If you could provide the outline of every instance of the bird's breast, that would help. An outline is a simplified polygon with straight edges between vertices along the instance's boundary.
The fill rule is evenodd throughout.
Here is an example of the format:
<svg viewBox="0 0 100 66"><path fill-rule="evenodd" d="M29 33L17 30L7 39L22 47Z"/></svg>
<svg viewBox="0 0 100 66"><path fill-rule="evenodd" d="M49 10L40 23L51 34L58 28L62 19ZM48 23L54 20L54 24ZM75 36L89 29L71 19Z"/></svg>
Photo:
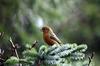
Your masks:
<svg viewBox="0 0 100 66"><path fill-rule="evenodd" d="M49 35L44 35L43 37L45 42L50 45L52 45L56 43L51 39Z"/></svg>

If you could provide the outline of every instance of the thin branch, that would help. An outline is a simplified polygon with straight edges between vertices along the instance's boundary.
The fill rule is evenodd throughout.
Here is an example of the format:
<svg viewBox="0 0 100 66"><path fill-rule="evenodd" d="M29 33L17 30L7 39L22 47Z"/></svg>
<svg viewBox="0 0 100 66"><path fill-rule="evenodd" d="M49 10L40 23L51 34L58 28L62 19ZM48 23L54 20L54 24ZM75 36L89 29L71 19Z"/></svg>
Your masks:
<svg viewBox="0 0 100 66"><path fill-rule="evenodd" d="M19 59L20 64L21 63L25 63L32 64L32 62L30 62L25 59Z"/></svg>
<svg viewBox="0 0 100 66"><path fill-rule="evenodd" d="M36 46L37 42L38 44L37 40L35 40L30 49L31 49Z"/></svg>
<svg viewBox="0 0 100 66"><path fill-rule="evenodd" d="M42 65L41 64L41 61L39 59L37 65L38 66Z"/></svg>
<svg viewBox="0 0 100 66"><path fill-rule="evenodd" d="M0 35L1 37L1 33L0 31Z"/></svg>
<svg viewBox="0 0 100 66"><path fill-rule="evenodd" d="M92 56L87 57L89 58L89 61L88 66L90 66L90 64L93 58L95 53L94 52L90 55Z"/></svg>
<svg viewBox="0 0 100 66"><path fill-rule="evenodd" d="M4 66L4 61L6 60L2 58L3 54L4 54L4 50L1 50L0 48L0 66Z"/></svg>
<svg viewBox="0 0 100 66"><path fill-rule="evenodd" d="M18 53L16 48L13 42L11 37L10 36L10 41L15 53L17 58L19 59Z"/></svg>
<svg viewBox="0 0 100 66"><path fill-rule="evenodd" d="M13 49L17 58L19 59L19 57L16 47L13 42L11 37L10 36L10 41ZM20 63L17 65L20 66Z"/></svg>
<svg viewBox="0 0 100 66"><path fill-rule="evenodd" d="M4 32L0 32L0 38L3 38L4 34Z"/></svg>

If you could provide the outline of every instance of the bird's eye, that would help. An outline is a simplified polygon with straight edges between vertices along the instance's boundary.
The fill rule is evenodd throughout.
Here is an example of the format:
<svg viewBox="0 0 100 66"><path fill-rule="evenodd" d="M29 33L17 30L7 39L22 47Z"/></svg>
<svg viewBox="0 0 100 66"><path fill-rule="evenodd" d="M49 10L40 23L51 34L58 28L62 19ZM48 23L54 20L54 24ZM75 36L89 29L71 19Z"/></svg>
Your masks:
<svg viewBox="0 0 100 66"><path fill-rule="evenodd" d="M42 28L43 31L47 29L43 28Z"/></svg>
<svg viewBox="0 0 100 66"><path fill-rule="evenodd" d="M42 29L45 30L45 28Z"/></svg>

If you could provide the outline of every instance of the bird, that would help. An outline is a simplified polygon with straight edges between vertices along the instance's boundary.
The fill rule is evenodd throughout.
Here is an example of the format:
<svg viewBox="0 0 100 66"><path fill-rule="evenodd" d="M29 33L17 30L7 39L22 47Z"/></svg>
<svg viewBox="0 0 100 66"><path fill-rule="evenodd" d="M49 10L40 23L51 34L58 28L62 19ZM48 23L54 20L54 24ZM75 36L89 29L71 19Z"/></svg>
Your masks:
<svg viewBox="0 0 100 66"><path fill-rule="evenodd" d="M41 30L42 30L43 34L43 38L46 43L50 46L54 45L55 44L61 44L63 42L61 42L59 38L58 40L58 38L54 32L51 28L52 27L47 26L43 26Z"/></svg>

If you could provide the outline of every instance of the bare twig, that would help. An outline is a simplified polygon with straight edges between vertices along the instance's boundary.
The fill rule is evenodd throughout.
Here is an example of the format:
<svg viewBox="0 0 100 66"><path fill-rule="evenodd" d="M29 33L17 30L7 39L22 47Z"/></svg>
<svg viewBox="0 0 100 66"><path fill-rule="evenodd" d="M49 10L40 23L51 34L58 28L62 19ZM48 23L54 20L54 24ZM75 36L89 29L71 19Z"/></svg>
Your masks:
<svg viewBox="0 0 100 66"><path fill-rule="evenodd" d="M2 57L4 53L4 49L3 51L0 47L0 57Z"/></svg>
<svg viewBox="0 0 100 66"><path fill-rule="evenodd" d="M1 37L1 33L0 31L0 35Z"/></svg>
<svg viewBox="0 0 100 66"><path fill-rule="evenodd" d="M3 38L4 34L4 32L0 32L0 38Z"/></svg>
<svg viewBox="0 0 100 66"><path fill-rule="evenodd" d="M37 42L38 44L37 40L35 40L30 49L31 49L36 46Z"/></svg>
<svg viewBox="0 0 100 66"><path fill-rule="evenodd" d="M92 56L87 57L89 58L89 61L88 66L90 66L90 64L93 58L95 53L94 52L90 55Z"/></svg>
<svg viewBox="0 0 100 66"><path fill-rule="evenodd" d="M19 62L22 63L32 64L32 62L30 62L25 59L20 59Z"/></svg>
<svg viewBox="0 0 100 66"><path fill-rule="evenodd" d="M10 36L10 41L15 54L18 59L19 59L19 57L16 47L13 42L11 37ZM17 65L20 66L20 63Z"/></svg>
<svg viewBox="0 0 100 66"><path fill-rule="evenodd" d="M17 58L19 59L18 53L16 47L13 42L11 37L10 36L10 41L15 53Z"/></svg>
<svg viewBox="0 0 100 66"><path fill-rule="evenodd" d="M3 54L4 54L4 50L1 50L0 48L0 66L4 66L4 60L6 60L2 58Z"/></svg>

